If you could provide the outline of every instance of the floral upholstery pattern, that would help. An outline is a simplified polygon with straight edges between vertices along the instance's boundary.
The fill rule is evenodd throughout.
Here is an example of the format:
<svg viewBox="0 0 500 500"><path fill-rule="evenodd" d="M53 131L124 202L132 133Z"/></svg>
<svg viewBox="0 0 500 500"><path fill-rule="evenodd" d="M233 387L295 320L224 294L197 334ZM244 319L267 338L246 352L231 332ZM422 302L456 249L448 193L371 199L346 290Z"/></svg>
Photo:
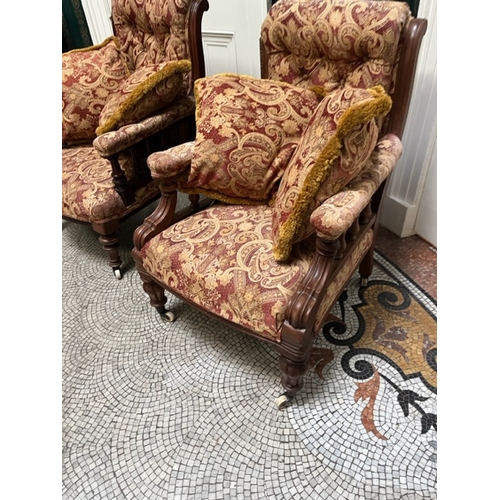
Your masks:
<svg viewBox="0 0 500 500"><path fill-rule="evenodd" d="M79 49L62 54L62 142L89 141L96 137L96 128L99 123L99 116L109 97L118 89L120 85L130 74L121 52L118 47L118 40L114 37L110 37L101 44L84 49Z"/></svg>
<svg viewBox="0 0 500 500"><path fill-rule="evenodd" d="M172 103L176 97L181 97L187 94L183 84L183 75L191 71L191 62L187 60L169 62L160 69L160 65L154 65L141 68L128 77L110 97L101 112L99 119L99 126L96 131L97 135L116 129L124 125L137 122Z"/></svg>
<svg viewBox="0 0 500 500"><path fill-rule="evenodd" d="M291 263L276 263L272 251L271 228L271 208L265 205L253 206L217 205L181 221L170 227L148 242L141 250L143 265L148 273L162 282L171 290L183 297L224 318L249 329L266 339L279 342L287 304L310 265L315 249L314 239L310 238L295 246ZM329 297L343 288L345 284L342 280L347 279L359 262L361 253L355 253L346 268L332 285ZM365 251L370 243L371 231L366 237L366 244L360 245Z"/></svg>
<svg viewBox="0 0 500 500"><path fill-rule="evenodd" d="M379 141L370 158L366 169L351 182L341 191L324 202L312 213L310 221L319 235L331 239L337 238L347 230L369 202L372 196L381 183L385 180L402 154L402 145L400 139L392 134L388 134Z"/></svg>
<svg viewBox="0 0 500 500"><path fill-rule="evenodd" d="M225 202L238 204L266 202L283 173L300 137L317 105L318 98L315 92L285 83L239 75L222 74L200 79L195 82L197 128L195 144L189 177L179 188L187 192L201 193Z"/></svg>
<svg viewBox="0 0 500 500"><path fill-rule="evenodd" d="M126 207L115 190L110 173L111 167L108 160L102 158L92 146L64 148L62 152L62 215L83 222L97 222L102 223L120 218L132 212L139 206L143 205L146 200L152 200L159 195L158 183L154 182L136 192L136 202ZM121 166L129 178L131 175L131 159L123 154L121 158Z"/></svg>
<svg viewBox="0 0 500 500"><path fill-rule="evenodd" d="M148 158L147 162L153 178L160 179L164 181L170 179L174 179L187 170L190 166L194 148L195 141L191 141L167 149L169 150L152 153Z"/></svg>
<svg viewBox="0 0 500 500"><path fill-rule="evenodd" d="M272 8L263 23L261 34L264 46L268 56L269 78L284 81L305 87L313 85L323 86L328 83L337 83L348 86L368 88L381 85L391 94L393 87L394 67L398 60L401 34L412 16L407 4L403 2L371 2L351 0L337 1L332 5L331 0L311 0L306 3L295 0L280 0Z"/></svg>
<svg viewBox="0 0 500 500"><path fill-rule="evenodd" d="M99 136L93 141L93 145L102 156L109 156L119 152L135 144L183 118L192 114L195 109L195 102L193 96L186 96L176 101L175 105L169 106L165 109L150 117L144 119L138 123L125 125L118 130L105 133Z"/></svg>
<svg viewBox="0 0 500 500"><path fill-rule="evenodd" d="M156 64L160 64L166 61L172 61L190 59L189 49L187 44L188 16L191 0L147 0L112 0L112 13L113 23L129 68L133 71ZM184 77L186 90L192 88L191 74L187 73Z"/></svg>
<svg viewBox="0 0 500 500"><path fill-rule="evenodd" d="M325 200L339 191L364 168L376 144L379 131L376 118L386 114L390 109L392 102L381 86L370 89L359 89L347 87L338 87L330 92L319 104L299 143L297 148L286 169L275 199L273 214L273 229L274 253L277 260L286 260L290 254L291 246L314 232L314 228L309 221L311 213Z"/></svg>

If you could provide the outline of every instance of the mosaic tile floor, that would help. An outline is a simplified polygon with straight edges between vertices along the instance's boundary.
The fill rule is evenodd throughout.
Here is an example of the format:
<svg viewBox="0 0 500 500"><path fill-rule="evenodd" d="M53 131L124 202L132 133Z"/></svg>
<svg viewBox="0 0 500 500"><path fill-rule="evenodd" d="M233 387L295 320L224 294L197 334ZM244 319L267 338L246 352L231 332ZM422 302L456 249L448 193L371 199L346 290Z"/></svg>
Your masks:
<svg viewBox="0 0 500 500"><path fill-rule="evenodd" d="M355 277L348 288L344 320L327 324L315 347L315 363L293 405L280 412L273 404L281 389L276 353L268 346L208 319L173 297L169 302L178 319L173 323L163 323L145 296L125 242L123 253L126 271L121 282L114 279L94 234L89 228L63 222L62 241L63 253L63 433L63 500L220 499L317 499L416 500L437 498L436 487L437 465L436 334L435 329L436 301L380 255L366 292L360 297ZM129 241L134 228L147 213L142 213L123 227L123 239ZM385 329L380 328L379 302L386 303ZM332 313L341 318L343 309L337 304Z"/></svg>

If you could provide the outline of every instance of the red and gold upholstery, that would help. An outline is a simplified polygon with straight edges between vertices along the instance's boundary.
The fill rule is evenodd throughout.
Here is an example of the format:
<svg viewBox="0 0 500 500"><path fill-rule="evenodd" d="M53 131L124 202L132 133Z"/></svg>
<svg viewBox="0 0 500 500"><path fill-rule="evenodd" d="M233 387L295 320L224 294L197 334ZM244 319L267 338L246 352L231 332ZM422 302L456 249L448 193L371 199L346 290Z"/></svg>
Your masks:
<svg viewBox="0 0 500 500"><path fill-rule="evenodd" d="M153 178L161 183L162 195L159 207L135 233L133 256L152 305L165 315L165 290L242 331L274 344L280 355L282 383L290 398L302 387L312 343L333 305L357 268L363 281L370 276L379 208L385 181L402 154L402 127L394 117L406 117L411 89L416 61L426 22L412 19L408 5L402 2L362 0L281 0L272 7L262 25L263 62L269 66L264 79L231 74L215 75L196 81L197 127L195 140L150 155L147 161ZM218 201L180 220L173 219L177 191L205 194ZM413 44L413 49L405 49L402 44Z"/></svg>
<svg viewBox="0 0 500 500"><path fill-rule="evenodd" d="M116 269L120 261L116 254L117 225L130 215L158 198L160 194L158 183L152 179L146 163L147 155L162 148L194 139L195 121L195 101L193 91L193 67L191 56L196 56L196 75L203 74L203 55L197 53L201 39L201 15L208 7L206 0L112 0L111 11L115 35L95 46L75 50L62 54L62 174L62 218L91 224L101 236L106 236L106 250L112 246L114 254L112 267ZM187 34L190 28L198 31L191 39Z"/></svg>
<svg viewBox="0 0 500 500"><path fill-rule="evenodd" d="M281 0L273 6L272 13L264 20L261 32L261 38L268 56L268 77L274 79L305 87L337 84L367 89L381 84L391 94L395 79L394 68L399 56L401 35L405 29L411 17L409 6L405 2L339 0L332 4L331 0Z"/></svg>

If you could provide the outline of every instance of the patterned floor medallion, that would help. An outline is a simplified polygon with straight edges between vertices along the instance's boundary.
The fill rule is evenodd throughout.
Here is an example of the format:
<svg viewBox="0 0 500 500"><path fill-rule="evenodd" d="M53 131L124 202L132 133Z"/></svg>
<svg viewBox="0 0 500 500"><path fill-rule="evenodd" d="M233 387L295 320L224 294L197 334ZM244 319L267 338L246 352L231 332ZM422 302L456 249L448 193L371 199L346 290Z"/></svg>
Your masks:
<svg viewBox="0 0 500 500"><path fill-rule="evenodd" d="M172 324L161 321L145 295L125 244L123 251L125 274L121 281L115 280L90 228L63 223L62 241L63 251L63 500L264 499L419 500L436 498L437 406L436 303L386 259L377 253L377 266L366 288L360 289L357 275L352 279L341 302L336 305L315 346L305 385L293 404L281 412L275 408L274 399L281 391L276 351L266 345L210 320L170 295L169 304L179 318ZM141 213L121 230L124 242L131 237L132 231L147 213Z"/></svg>

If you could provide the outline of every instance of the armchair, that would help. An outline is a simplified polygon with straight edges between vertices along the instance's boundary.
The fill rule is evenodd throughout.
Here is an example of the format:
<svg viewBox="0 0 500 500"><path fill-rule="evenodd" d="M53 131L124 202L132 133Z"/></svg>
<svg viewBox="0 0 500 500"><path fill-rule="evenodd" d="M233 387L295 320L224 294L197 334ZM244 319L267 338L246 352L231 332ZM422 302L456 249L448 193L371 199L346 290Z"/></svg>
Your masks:
<svg viewBox="0 0 500 500"><path fill-rule="evenodd" d="M119 226L125 220L160 197L158 181L152 178L146 162L148 154L194 139L195 131L193 81L205 74L201 35L201 20L204 11L208 10L208 0L112 0L111 13L114 35L98 45L62 53L62 217L66 220L90 225L99 236L99 241L109 257L109 264L118 280L122 275L119 247Z"/></svg>
<svg viewBox="0 0 500 500"><path fill-rule="evenodd" d="M313 342L351 276L358 269L364 286L372 271L374 247L380 204L388 176L402 153L401 139L410 101L419 49L428 21L413 18L406 2L358 0L281 0L271 7L261 29L262 80L228 73L200 79L194 84L197 103L197 130L195 140L151 155L147 161L154 178L159 180L162 194L158 207L134 233L133 257L152 306L170 322L176 318L166 308L165 290L220 321L276 347L285 392L275 400L279 409L287 405L302 387ZM180 220L174 213L177 191L193 194L204 194L215 201L210 206Z"/></svg>

